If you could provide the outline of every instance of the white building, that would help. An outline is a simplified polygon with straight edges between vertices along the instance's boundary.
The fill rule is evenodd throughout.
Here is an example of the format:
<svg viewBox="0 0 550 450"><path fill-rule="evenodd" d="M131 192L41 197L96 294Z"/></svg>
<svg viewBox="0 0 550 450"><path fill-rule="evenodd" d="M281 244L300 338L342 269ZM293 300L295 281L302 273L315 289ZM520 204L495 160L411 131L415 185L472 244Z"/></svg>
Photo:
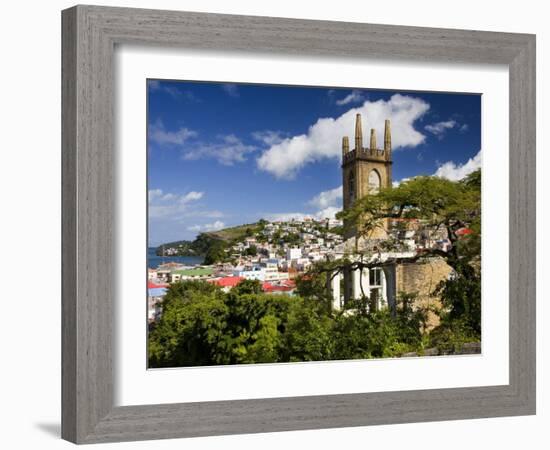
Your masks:
<svg viewBox="0 0 550 450"><path fill-rule="evenodd" d="M289 279L289 274L285 272L279 272L278 267L276 263L262 263L262 265L244 266L233 271L233 275L250 280L257 280L262 282L267 281L281 281Z"/></svg>
<svg viewBox="0 0 550 450"><path fill-rule="evenodd" d="M340 309L343 305L344 298L355 299L360 299L364 296L377 299L377 308L391 307L395 307L396 297L396 264L389 265L385 264L388 260L407 259L415 256L415 252L392 252L377 254L376 259L383 267L350 271L345 275L341 273L337 275L332 279L331 286L333 297L333 305L335 309ZM348 281L343 284L344 293L342 292L340 280L343 278Z"/></svg>
<svg viewBox="0 0 550 450"><path fill-rule="evenodd" d="M376 297L377 303L377 310L388 306L388 291L385 271L380 268L373 268L371 269L356 270L352 272L350 277L351 283L347 286L344 284L343 288L350 291L349 297L352 299L361 299L363 295L372 299ZM340 310L343 305L344 292L341 292L341 281L344 275L338 274L332 279L331 286L333 297L333 307Z"/></svg>
<svg viewBox="0 0 550 450"><path fill-rule="evenodd" d="M239 268L233 271L233 275L241 277L246 279L251 280L265 281L266 269L262 267L258 266L248 266L243 268Z"/></svg>
<svg viewBox="0 0 550 450"><path fill-rule="evenodd" d="M311 268L312 262L307 258L299 258L292 260L291 266L297 270L300 271L306 271L310 266Z"/></svg>
<svg viewBox="0 0 550 450"><path fill-rule="evenodd" d="M302 252L301 248L288 248L286 254L286 259L289 260L293 260L298 259L302 257Z"/></svg>
<svg viewBox="0 0 550 450"><path fill-rule="evenodd" d="M286 272L280 272L275 268L266 268L264 274L264 281L268 282L289 280L289 274Z"/></svg>

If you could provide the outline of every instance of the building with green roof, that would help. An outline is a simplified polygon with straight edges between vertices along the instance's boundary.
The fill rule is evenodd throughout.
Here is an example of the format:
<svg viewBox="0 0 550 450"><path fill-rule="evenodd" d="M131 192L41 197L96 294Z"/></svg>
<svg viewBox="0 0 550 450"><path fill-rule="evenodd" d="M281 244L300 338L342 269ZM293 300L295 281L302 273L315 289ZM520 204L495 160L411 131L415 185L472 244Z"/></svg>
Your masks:
<svg viewBox="0 0 550 450"><path fill-rule="evenodd" d="M197 278L206 278L212 276L214 271L212 268L204 267L195 267L197 268L185 269L173 270L170 274L171 282L181 281L181 280Z"/></svg>

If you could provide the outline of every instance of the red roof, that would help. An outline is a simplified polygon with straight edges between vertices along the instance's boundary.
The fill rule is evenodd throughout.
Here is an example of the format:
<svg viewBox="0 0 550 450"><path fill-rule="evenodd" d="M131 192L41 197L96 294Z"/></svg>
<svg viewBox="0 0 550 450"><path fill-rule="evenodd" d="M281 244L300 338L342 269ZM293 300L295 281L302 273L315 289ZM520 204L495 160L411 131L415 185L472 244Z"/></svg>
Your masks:
<svg viewBox="0 0 550 450"><path fill-rule="evenodd" d="M234 287L241 282L244 278L239 276L228 276L230 277L226 277L213 280L208 280L215 284L221 287Z"/></svg>
<svg viewBox="0 0 550 450"><path fill-rule="evenodd" d="M465 235L472 234L473 232L474 231L468 228L462 228L458 230L457 229L456 234L460 236Z"/></svg>
<svg viewBox="0 0 550 450"><path fill-rule="evenodd" d="M159 288L167 287L169 285L167 284L158 284L151 282L153 281L148 281L148 289Z"/></svg>
<svg viewBox="0 0 550 450"><path fill-rule="evenodd" d="M286 292L291 291L294 287L293 285L289 284L285 284L275 285L269 282L266 282L262 283L262 290L265 292Z"/></svg>

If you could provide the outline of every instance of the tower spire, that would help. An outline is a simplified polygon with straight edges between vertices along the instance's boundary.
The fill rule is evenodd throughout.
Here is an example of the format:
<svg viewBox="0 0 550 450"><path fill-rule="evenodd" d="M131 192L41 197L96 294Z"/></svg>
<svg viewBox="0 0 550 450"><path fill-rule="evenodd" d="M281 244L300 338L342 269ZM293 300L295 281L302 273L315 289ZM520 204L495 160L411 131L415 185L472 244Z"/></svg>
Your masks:
<svg viewBox="0 0 550 450"><path fill-rule="evenodd" d="M344 136L342 139L342 159L345 157L346 153L350 152L349 151L349 140L348 136Z"/></svg>
<svg viewBox="0 0 550 450"><path fill-rule="evenodd" d="M375 150L377 148L376 133L375 129L373 128L370 133L370 148L371 150Z"/></svg>
<svg viewBox="0 0 550 450"><path fill-rule="evenodd" d="M387 159L391 159L392 144L391 143L391 129L390 120L386 119L385 122L384 143L384 151Z"/></svg>
<svg viewBox="0 0 550 450"><path fill-rule="evenodd" d="M356 151L358 151L362 150L363 146L362 126L361 123L361 114L357 114L356 116L355 135L355 147Z"/></svg>

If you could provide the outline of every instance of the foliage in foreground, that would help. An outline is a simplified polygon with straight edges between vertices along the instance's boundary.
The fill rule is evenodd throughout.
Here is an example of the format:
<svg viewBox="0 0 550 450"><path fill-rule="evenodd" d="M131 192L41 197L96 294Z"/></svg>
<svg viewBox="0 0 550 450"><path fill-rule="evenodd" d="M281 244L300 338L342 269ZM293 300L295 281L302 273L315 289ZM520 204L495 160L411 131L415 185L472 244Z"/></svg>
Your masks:
<svg viewBox="0 0 550 450"><path fill-rule="evenodd" d="M149 367L201 366L206 365L360 359L397 356L410 351L421 351L423 344L421 331L422 315L406 307L399 308L396 315L390 314L389 310L376 311L369 314L358 312L351 314L345 311L331 314L313 298L305 299L299 296L269 295L262 293L258 281L244 281L229 293L225 293L210 283L187 281L173 284L164 299L162 318L149 335Z"/></svg>

